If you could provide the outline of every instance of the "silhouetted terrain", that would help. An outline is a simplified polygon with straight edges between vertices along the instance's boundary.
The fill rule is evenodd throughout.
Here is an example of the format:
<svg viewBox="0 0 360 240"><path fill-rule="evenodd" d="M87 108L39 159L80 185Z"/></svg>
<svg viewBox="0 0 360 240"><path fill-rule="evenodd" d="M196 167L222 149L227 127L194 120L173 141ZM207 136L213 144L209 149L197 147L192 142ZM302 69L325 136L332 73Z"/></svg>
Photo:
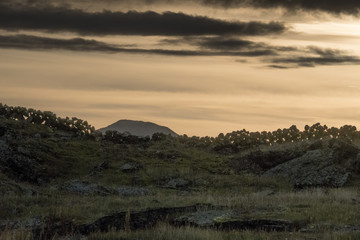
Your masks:
<svg viewBox="0 0 360 240"><path fill-rule="evenodd" d="M338 129L316 124L300 130L295 126L270 132L250 132L243 130L212 137L189 137L185 135L177 135L167 128L161 127L162 132L158 132L155 124L141 122L119 121L115 125L125 127L127 123L143 133L137 136L110 130L97 131L85 121L77 118L59 118L53 113L18 107L0 105L0 239L284 239L290 236L294 239L358 239L360 235L359 213L360 199L360 162L359 133L355 127L346 125ZM154 132L150 138L147 134L149 129Z"/></svg>
<svg viewBox="0 0 360 240"><path fill-rule="evenodd" d="M107 131L116 131L120 133L127 133L131 135L142 137L151 136L155 133L162 133L166 135L177 136L177 134L173 131L167 127L161 126L158 125L150 122L136 121L130 120L120 120L104 128L98 130L104 133Z"/></svg>

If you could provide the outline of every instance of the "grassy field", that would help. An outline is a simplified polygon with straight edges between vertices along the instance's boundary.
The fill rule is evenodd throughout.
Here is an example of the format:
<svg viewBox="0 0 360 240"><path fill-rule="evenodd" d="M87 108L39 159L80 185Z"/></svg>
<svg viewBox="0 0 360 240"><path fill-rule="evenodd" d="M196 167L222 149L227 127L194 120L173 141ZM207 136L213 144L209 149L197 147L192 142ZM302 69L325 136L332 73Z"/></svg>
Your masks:
<svg viewBox="0 0 360 240"><path fill-rule="evenodd" d="M296 189L285 179L266 178L252 173L234 171L230 160L246 154L248 150L238 153L230 154L218 153L206 147L198 147L174 138L169 138L144 144L120 144L82 136L70 137L47 127L1 119L0 126L9 129L7 140L15 153L33 160L34 172L42 180L36 183L10 173L4 165L0 174L0 225L19 223L33 219L44 221L48 219L56 219L76 225L90 223L104 216L127 211L132 212L150 208L187 206L200 203L226 207L240 214L238 220L259 219L276 219L289 221L300 224L301 229L291 232L233 231L221 231L189 227L175 227L166 222L160 222L152 229L133 231L112 231L105 233L94 232L88 236L53 236L47 239L69 240L74 239L102 240L125 239L129 240L166 239L178 240L183 239L305 239L360 239L360 180L356 176L343 188L307 188L302 190ZM149 190L149 195L133 197L118 196L113 194L103 196L96 194L76 194L63 190L59 186L72 180L80 180L110 188L119 186L142 187ZM19 240L36 240L30 231L23 228L14 229L7 228L0 230L0 240L10 239ZM166 183L171 179L184 179L190 183L184 188L169 188ZM120 169L126 162L138 166L137 171L125 172ZM284 147L299 148L301 144L290 143L271 147L279 150ZM95 173L93 170L104 162L108 162L108 167ZM269 146L260 146L255 149L267 150Z"/></svg>

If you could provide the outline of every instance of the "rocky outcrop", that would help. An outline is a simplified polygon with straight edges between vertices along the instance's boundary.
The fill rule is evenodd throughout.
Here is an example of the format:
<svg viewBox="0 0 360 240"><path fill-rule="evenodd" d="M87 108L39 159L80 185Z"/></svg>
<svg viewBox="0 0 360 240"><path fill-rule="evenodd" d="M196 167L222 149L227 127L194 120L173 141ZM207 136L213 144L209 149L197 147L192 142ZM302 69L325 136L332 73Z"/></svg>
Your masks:
<svg viewBox="0 0 360 240"><path fill-rule="evenodd" d="M259 149L251 151L238 158L231 159L229 162L230 167L238 172L244 171L259 174L263 173L268 170L278 165L298 157L302 156L306 151L307 146L303 146L299 143L294 143L297 147L287 144L283 146L270 147L263 149Z"/></svg>
<svg viewBox="0 0 360 240"><path fill-rule="evenodd" d="M90 173L90 176L93 176L103 171L108 169L110 165L110 161L105 161L93 167L89 173Z"/></svg>
<svg viewBox="0 0 360 240"><path fill-rule="evenodd" d="M103 196L112 194L111 193L111 192L108 188L95 184L85 181L78 180L74 180L74 181L67 182L61 185L59 188L68 192L81 195L99 195Z"/></svg>
<svg viewBox="0 0 360 240"><path fill-rule="evenodd" d="M138 171L140 168L141 170L141 165L137 163L129 162L124 164L123 164L120 169L122 172L127 173L132 173Z"/></svg>
<svg viewBox="0 0 360 240"><path fill-rule="evenodd" d="M126 211L103 217L99 219L92 223L83 225L77 226L75 232L77 232L85 235L89 234L93 232L105 232L111 230L124 230L127 228L130 230L135 230L149 228L154 227L158 222L172 219L173 215L182 214L188 212L194 212L198 211L202 209L209 209L217 207L207 204L196 204L196 205L180 207L162 208L157 208L149 209L142 211L138 211L134 212Z"/></svg>
<svg viewBox="0 0 360 240"><path fill-rule="evenodd" d="M148 189L140 187L116 187L112 189L112 192L116 194L116 195L130 197L141 196L145 196L150 194L150 192Z"/></svg>
<svg viewBox="0 0 360 240"><path fill-rule="evenodd" d="M191 182L182 178L173 178L175 179L171 179L166 183L165 187L167 188L176 189L185 189L189 187L191 183Z"/></svg>
<svg viewBox="0 0 360 240"><path fill-rule="evenodd" d="M8 179L0 179L0 194L3 195L9 195L28 196L32 196L40 194L35 190L32 188L25 185L20 185L20 184Z"/></svg>
<svg viewBox="0 0 360 240"><path fill-rule="evenodd" d="M174 219L171 223L176 226L188 226L204 228L210 228L218 230L241 230L276 231L290 231L294 230L299 229L300 226L296 223L290 222L290 221L271 219L240 219L242 218L241 214L240 214L235 211L227 209L218 209L214 210L210 210L194 212Z"/></svg>
<svg viewBox="0 0 360 240"><path fill-rule="evenodd" d="M330 140L325 142L326 144L323 148L314 150L307 151L304 155L281 164L265 172L262 176L269 177L282 177L288 179L293 183L295 187L300 188L312 186L317 186L340 187L344 185L349 180L352 173L357 170L357 166L359 157L358 156L360 152L359 148L347 141L335 139Z"/></svg>
<svg viewBox="0 0 360 240"><path fill-rule="evenodd" d="M92 183L85 181L78 180L74 180L72 181L63 183L63 184L59 186L60 189L72 193L82 195L98 195L102 196L111 195L116 195L129 197L130 196L143 196L148 195L151 193L148 189L140 187L130 187L126 186L116 187L107 187Z"/></svg>

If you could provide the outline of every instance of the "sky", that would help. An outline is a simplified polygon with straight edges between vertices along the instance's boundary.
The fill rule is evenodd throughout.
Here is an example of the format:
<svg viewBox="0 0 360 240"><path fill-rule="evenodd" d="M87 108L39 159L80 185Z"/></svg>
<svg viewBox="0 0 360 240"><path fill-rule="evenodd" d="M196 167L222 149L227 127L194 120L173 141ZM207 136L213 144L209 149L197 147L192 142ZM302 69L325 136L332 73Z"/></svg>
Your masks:
<svg viewBox="0 0 360 240"><path fill-rule="evenodd" d="M348 124L359 127L360 109L360 1L348 0L165 0L0 0L0 102L12 106L22 106L53 112L60 116L78 117L86 120L96 128L105 127L120 119L150 121L170 128L179 134L210 136L245 129L252 131L271 131L296 125L301 129L307 124L319 123L337 127Z"/></svg>

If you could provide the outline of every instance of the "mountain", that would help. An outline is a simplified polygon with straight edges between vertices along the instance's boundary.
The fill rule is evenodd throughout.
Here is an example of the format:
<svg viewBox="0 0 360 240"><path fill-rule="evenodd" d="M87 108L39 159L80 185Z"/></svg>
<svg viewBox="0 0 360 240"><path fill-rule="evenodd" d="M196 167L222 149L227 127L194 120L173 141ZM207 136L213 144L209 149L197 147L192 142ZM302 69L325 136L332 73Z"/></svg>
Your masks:
<svg viewBox="0 0 360 240"><path fill-rule="evenodd" d="M109 130L117 131L121 133L129 132L132 135L144 137L147 136L151 136L155 133L163 133L167 135L169 134L172 136L179 136L176 133L167 127L161 126L154 123L148 122L129 120L120 120L104 128L98 130L104 133Z"/></svg>

